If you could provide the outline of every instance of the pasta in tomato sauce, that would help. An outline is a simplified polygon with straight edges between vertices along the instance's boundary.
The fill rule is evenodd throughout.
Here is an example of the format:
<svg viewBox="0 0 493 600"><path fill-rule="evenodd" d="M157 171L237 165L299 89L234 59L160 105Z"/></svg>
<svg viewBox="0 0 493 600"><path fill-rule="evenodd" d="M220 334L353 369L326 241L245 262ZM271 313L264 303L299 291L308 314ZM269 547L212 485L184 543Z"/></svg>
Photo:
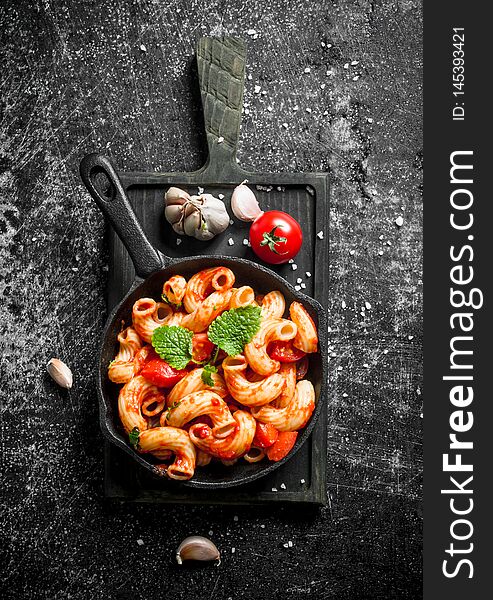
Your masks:
<svg viewBox="0 0 493 600"><path fill-rule="evenodd" d="M315 393L313 385L304 375L307 367L297 369L297 364L318 351L318 336L315 324L301 302L292 302L288 307L282 293L276 289L261 295L250 285L235 287L235 274L227 267L215 267L198 272L188 279L178 274L163 282L161 298L140 298L134 303L131 322L116 336L120 348L108 367L108 378L119 386L118 411L122 427L136 452L151 456L159 473L166 474L170 479L185 480L192 478L196 469L215 461L227 466L242 460L251 463L266 460L280 460L290 452L298 431L307 425L315 408ZM292 443L283 447L287 435Z"/></svg>

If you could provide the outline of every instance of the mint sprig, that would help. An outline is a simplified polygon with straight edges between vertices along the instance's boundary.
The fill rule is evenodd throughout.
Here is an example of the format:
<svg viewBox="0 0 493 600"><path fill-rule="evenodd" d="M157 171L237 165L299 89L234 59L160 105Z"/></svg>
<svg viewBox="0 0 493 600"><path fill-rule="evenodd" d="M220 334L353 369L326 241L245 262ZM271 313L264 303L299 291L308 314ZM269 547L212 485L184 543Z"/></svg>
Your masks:
<svg viewBox="0 0 493 600"><path fill-rule="evenodd" d="M250 305L243 307L229 310L223 313L212 322L208 331L208 339L215 344L229 355L232 356L242 353L246 344L250 342L259 329L262 317L260 307Z"/></svg>
<svg viewBox="0 0 493 600"><path fill-rule="evenodd" d="M212 376L213 373L217 373L217 367L211 364L206 364L203 369L201 376L202 382L211 387L214 387L215 384L213 379Z"/></svg>
<svg viewBox="0 0 493 600"><path fill-rule="evenodd" d="M152 345L159 356L175 369L184 369L192 359L192 344L193 332L179 326L165 326L158 327L154 332L152 338Z"/></svg>
<svg viewBox="0 0 493 600"><path fill-rule="evenodd" d="M129 440L130 445L136 450L138 449L139 445L139 441L140 431L138 427L134 427L128 434Z"/></svg>

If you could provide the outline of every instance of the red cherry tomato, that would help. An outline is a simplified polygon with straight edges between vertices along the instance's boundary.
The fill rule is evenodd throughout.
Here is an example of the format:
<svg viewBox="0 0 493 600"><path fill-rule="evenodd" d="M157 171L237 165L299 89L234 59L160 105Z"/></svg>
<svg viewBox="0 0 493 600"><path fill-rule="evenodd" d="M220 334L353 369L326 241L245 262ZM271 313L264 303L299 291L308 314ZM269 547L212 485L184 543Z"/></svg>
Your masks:
<svg viewBox="0 0 493 600"><path fill-rule="evenodd" d="M287 363L295 362L306 356L306 353L299 349L294 347L291 341L275 341L268 345L267 353L272 359Z"/></svg>
<svg viewBox="0 0 493 600"><path fill-rule="evenodd" d="M186 370L178 370L173 368L165 361L158 357L154 357L146 362L140 373L143 377L158 387L168 388L173 386L185 376L189 372Z"/></svg>
<svg viewBox="0 0 493 600"><path fill-rule="evenodd" d="M263 449L267 448L271 446L275 443L279 436L279 431L271 424L265 424L257 421L255 435L252 442L252 446Z"/></svg>
<svg viewBox="0 0 493 600"><path fill-rule="evenodd" d="M293 432L280 432L277 440L266 452L268 459L275 462L279 461L283 458L290 452L294 445L296 441L298 434L298 430Z"/></svg>
<svg viewBox="0 0 493 600"><path fill-rule="evenodd" d="M297 254L301 247L303 239L302 231L298 222L288 214L281 211L273 210L261 214L252 224L250 230L250 243L253 250L259 258L268 263L273 264L281 264L287 262Z"/></svg>
<svg viewBox="0 0 493 600"><path fill-rule="evenodd" d="M296 362L296 376L297 380L301 380L305 377L308 370L309 363L308 358L308 356L304 356L303 358Z"/></svg>
<svg viewBox="0 0 493 600"><path fill-rule="evenodd" d="M202 362L208 360L210 357L214 348L214 344L209 340L206 333L198 333L193 335L192 342L192 357L195 362Z"/></svg>

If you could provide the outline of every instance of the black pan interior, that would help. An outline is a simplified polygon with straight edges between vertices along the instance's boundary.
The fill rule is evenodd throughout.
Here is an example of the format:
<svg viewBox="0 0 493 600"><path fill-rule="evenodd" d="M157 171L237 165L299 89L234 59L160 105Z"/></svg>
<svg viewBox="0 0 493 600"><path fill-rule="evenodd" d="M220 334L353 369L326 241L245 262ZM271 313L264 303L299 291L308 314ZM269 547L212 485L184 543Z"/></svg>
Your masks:
<svg viewBox="0 0 493 600"><path fill-rule="evenodd" d="M134 457L142 466L156 474L151 457L137 454L129 445L119 421L117 400L120 387L108 381L107 372L108 364L114 357L118 349L117 336L124 322L125 326L131 325L131 313L134 302L141 297L151 297L159 301L164 281L173 275L180 274L187 279L202 269L222 265L229 267L235 273L236 279L235 286L249 285L262 294L277 289L285 295L287 307L294 299L302 302L318 326L320 346L321 352L310 356L310 366L307 376L313 383L316 395L317 406L307 427L301 431L294 449L285 459L276 463L263 461L251 464L241 459L232 466L227 467L219 463L196 469L194 476L191 480L182 484L194 487L228 487L243 484L268 474L292 456L306 440L318 417L322 406L321 400L325 401L324 385L327 378L325 353L326 345L326 330L325 314L319 303L305 295L297 293L284 279L260 265L242 259L213 256L203 256L173 262L167 267L153 274L133 289L110 316L105 330L100 359L98 388L100 400L100 412L103 431L108 438Z"/></svg>

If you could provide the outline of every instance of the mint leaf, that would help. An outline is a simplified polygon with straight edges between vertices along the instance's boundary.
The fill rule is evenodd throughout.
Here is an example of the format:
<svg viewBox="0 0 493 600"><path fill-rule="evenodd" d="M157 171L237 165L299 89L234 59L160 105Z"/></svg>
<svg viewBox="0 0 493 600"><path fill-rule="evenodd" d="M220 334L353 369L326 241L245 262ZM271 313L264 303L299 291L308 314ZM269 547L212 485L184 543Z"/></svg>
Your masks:
<svg viewBox="0 0 493 600"><path fill-rule="evenodd" d="M129 442L134 449L138 449L139 443L139 441L140 431L138 427L134 427L128 434L129 438Z"/></svg>
<svg viewBox="0 0 493 600"><path fill-rule="evenodd" d="M209 340L225 351L229 355L234 355L242 353L245 345L251 341L253 337L259 330L262 317L260 307L252 306L246 306L227 311L223 313L212 322L208 331L208 336Z"/></svg>
<svg viewBox="0 0 493 600"><path fill-rule="evenodd" d="M214 366L210 364L206 364L201 374L201 378L203 382L207 385L211 387L214 387L214 381L212 377L212 373L217 373L217 367Z"/></svg>
<svg viewBox="0 0 493 600"><path fill-rule="evenodd" d="M155 330L152 337L152 345L159 356L175 369L184 369L192 358L192 342L193 332L179 326L162 326Z"/></svg>

